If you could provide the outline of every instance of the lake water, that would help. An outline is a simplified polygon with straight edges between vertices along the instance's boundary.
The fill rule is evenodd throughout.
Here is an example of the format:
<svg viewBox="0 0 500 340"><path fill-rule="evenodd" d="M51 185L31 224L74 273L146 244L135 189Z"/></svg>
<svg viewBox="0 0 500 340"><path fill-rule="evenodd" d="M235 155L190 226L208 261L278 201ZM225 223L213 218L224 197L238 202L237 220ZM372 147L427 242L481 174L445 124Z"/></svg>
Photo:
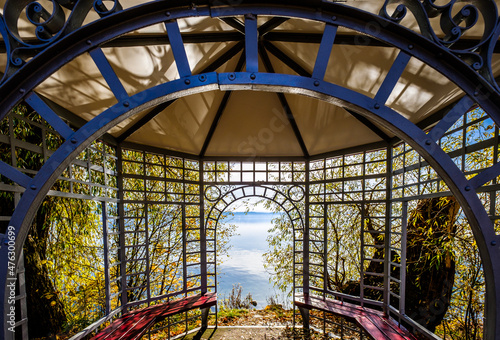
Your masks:
<svg viewBox="0 0 500 340"><path fill-rule="evenodd" d="M234 284L240 284L243 289L242 298L250 293L257 304L256 309L263 309L267 304L265 300L271 296L275 296L277 292L269 281L270 274L265 271L262 254L268 250L268 245L266 241L272 218L276 216L269 212L249 212L247 213L236 211L233 217L228 218L225 222L239 226L236 232L240 235L233 236L229 242L232 247L229 251L229 258L223 257L223 263L217 268L218 276L218 296L220 300L228 297Z"/></svg>

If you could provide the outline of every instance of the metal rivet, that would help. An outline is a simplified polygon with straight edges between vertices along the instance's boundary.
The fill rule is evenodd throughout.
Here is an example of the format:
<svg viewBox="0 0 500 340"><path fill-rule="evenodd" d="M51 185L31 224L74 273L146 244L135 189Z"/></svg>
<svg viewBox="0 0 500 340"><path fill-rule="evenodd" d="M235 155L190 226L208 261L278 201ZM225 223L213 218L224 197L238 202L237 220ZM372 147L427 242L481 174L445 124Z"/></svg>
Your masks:
<svg viewBox="0 0 500 340"><path fill-rule="evenodd" d="M256 75L252 73L250 76L250 79L255 80L256 79Z"/></svg>
<svg viewBox="0 0 500 340"><path fill-rule="evenodd" d="M375 109L379 109L380 108L380 104L376 103L375 102L374 107Z"/></svg>
<svg viewBox="0 0 500 340"><path fill-rule="evenodd" d="M75 138L71 138L70 141L72 144L76 144L77 143L77 139Z"/></svg>
<svg viewBox="0 0 500 340"><path fill-rule="evenodd" d="M491 241L491 245L493 246L496 246L497 244L497 242L495 241Z"/></svg>
<svg viewBox="0 0 500 340"><path fill-rule="evenodd" d="M168 17L172 16L171 15L171 12L168 11L164 14Z"/></svg>
<svg viewBox="0 0 500 340"><path fill-rule="evenodd" d="M130 105L131 104L127 101L126 100L123 104L124 107L129 107Z"/></svg>
<svg viewBox="0 0 500 340"><path fill-rule="evenodd" d="M320 84L320 83L317 79L314 83L314 86L318 87Z"/></svg>
<svg viewBox="0 0 500 340"><path fill-rule="evenodd" d="M205 82L207 78L206 75L201 75L200 74L199 79L201 82Z"/></svg>
<svg viewBox="0 0 500 340"><path fill-rule="evenodd" d="M87 45L91 45L92 43L92 41L90 40L88 40L86 41Z"/></svg>
<svg viewBox="0 0 500 340"><path fill-rule="evenodd" d="M24 94L25 93L25 89L21 88L20 90L19 88L19 93Z"/></svg>
<svg viewBox="0 0 500 340"><path fill-rule="evenodd" d="M411 43L408 47L411 51L414 47Z"/></svg>
<svg viewBox="0 0 500 340"><path fill-rule="evenodd" d="M190 85L191 83L190 79L185 79L184 83L187 85Z"/></svg>
<svg viewBox="0 0 500 340"><path fill-rule="evenodd" d="M476 90L474 93L474 96L478 96L479 94L478 90L477 92Z"/></svg>
<svg viewBox="0 0 500 340"><path fill-rule="evenodd" d="M465 189L465 191L470 191L471 189L471 187L470 186L466 186Z"/></svg>
<svg viewBox="0 0 500 340"><path fill-rule="evenodd" d="M333 21L336 21L337 19L337 18L335 15L331 17L332 22Z"/></svg>
<svg viewBox="0 0 500 340"><path fill-rule="evenodd" d="M234 73L230 73L228 76L229 80L234 80L236 77Z"/></svg>
<svg viewBox="0 0 500 340"><path fill-rule="evenodd" d="M34 185L32 185L29 187L33 190L36 190L37 189L36 185L32 184Z"/></svg>
<svg viewBox="0 0 500 340"><path fill-rule="evenodd" d="M428 140L425 141L426 146L427 145L431 145L432 143L432 141L428 139Z"/></svg>

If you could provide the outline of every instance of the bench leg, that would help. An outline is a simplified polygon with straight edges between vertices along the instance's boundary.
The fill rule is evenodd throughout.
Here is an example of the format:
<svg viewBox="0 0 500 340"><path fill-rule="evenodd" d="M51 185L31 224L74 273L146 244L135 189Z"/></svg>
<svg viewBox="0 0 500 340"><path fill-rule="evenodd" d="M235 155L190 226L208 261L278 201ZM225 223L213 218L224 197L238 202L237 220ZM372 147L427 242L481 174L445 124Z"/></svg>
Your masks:
<svg viewBox="0 0 500 340"><path fill-rule="evenodd" d="M210 309L211 308L204 308L202 309L201 310L201 319L202 323L201 325L203 329L206 329L208 326L208 317Z"/></svg>
<svg viewBox="0 0 500 340"><path fill-rule="evenodd" d="M303 322L303 327L305 335L307 335L308 334L310 329L309 324L310 317L309 316L309 309L303 308L304 307L299 307L299 310L301 314Z"/></svg>

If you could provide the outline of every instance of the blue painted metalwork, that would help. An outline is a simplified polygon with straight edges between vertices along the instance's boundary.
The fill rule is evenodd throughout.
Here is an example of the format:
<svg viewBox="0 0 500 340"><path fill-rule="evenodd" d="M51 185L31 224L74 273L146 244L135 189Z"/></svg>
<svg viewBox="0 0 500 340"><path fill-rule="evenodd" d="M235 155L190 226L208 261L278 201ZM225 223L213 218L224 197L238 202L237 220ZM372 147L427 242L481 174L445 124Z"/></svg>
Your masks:
<svg viewBox="0 0 500 340"><path fill-rule="evenodd" d="M171 47L173 51L175 61L181 78L191 76L191 69L190 69L181 35L177 21L167 21L165 24Z"/></svg>
<svg viewBox="0 0 500 340"><path fill-rule="evenodd" d="M70 60L83 53L90 52L118 99L118 103L102 113L77 131L57 150L33 179L4 163L0 163L0 173L31 189L25 192L11 219L16 235L16 257L18 259L32 219L47 192L69 162L95 139L120 122L133 115L158 104L195 93L220 89L230 91L249 89L290 93L300 93L342 106L391 131L414 147L436 170L448 185L461 204L471 224L482 257L487 287L487 294L485 338L491 339L500 338L500 254L500 240L475 190L500 172L497 165L485 170L474 179L469 181L436 142L442 131L429 135L384 104L410 57L415 57L447 76L466 93L466 97L449 114L439 128L444 128L457 119L461 108L470 107L470 102L477 102L500 127L500 93L491 69L492 54L500 33L497 9L493 1L474 1L475 6L466 4L456 16L450 16L455 0L444 6L437 6L431 1L387 0L378 16L336 3L293 1L246 1L228 6L220 3L214 6L203 1L192 3L151 2L123 11L117 0L109 11L100 0L53 0L53 13L49 13L38 3L28 0L7 0L4 10L4 16L0 18L0 30L6 45L8 64L0 91L0 114L2 118L21 100L31 98L32 104L36 105L33 89L45 79ZM400 53L387 79L374 99L330 83L307 76L258 73L258 47L255 15L271 15L282 17L294 17L324 22L328 27L343 26L374 37L399 49ZM159 85L132 96L121 90L110 67L98 46L121 34L145 26L185 17L198 16L226 17L246 14L245 26L248 72L190 75L181 38L173 26L175 33L171 36L175 57L180 59L179 73L183 79ZM485 32L479 43L467 49L454 50L452 45L458 42L464 31L474 27L480 12L485 22ZM26 42L19 34L17 22L21 12L26 9L31 23L36 27L37 43ZM0 286L5 288L9 282L15 280L15 272L9 270L5 246L0 251ZM398 24L406 14L408 8L415 16L424 35L416 34ZM8 290L6 289L0 299L4 320L0 326L0 334L10 338L5 310L9 308ZM328 36L320 51L317 75L321 75L330 53ZM445 38L437 38L428 18L441 16L441 27L446 34ZM46 119L67 138L70 134L57 120L52 120L53 112L45 111ZM85 17L94 8L102 18L94 23L81 27ZM394 13L388 14L387 5L400 4ZM66 19L60 6L72 9L70 16Z"/></svg>
<svg viewBox="0 0 500 340"><path fill-rule="evenodd" d="M333 46L337 32L338 26L326 24L319 49L312 76L312 78L323 80L325 75Z"/></svg>
<svg viewBox="0 0 500 340"><path fill-rule="evenodd" d="M88 52L90 55L109 86L114 95L118 100L122 100L127 99L128 95L123 85L116 74L103 52L101 48L96 48Z"/></svg>
<svg viewBox="0 0 500 340"><path fill-rule="evenodd" d="M37 94L33 93L26 97L25 102L29 105L49 123L64 139L68 139L74 132L45 102L37 95Z"/></svg>
<svg viewBox="0 0 500 340"><path fill-rule="evenodd" d="M380 105L384 105L389 97L401 76L403 72L410 60L411 56L402 51L400 51L383 82L378 92L376 93L375 98L376 102Z"/></svg>
<svg viewBox="0 0 500 340"><path fill-rule="evenodd" d="M258 41L257 18L252 14L245 14L245 42L246 64L246 68L247 72L258 72Z"/></svg>

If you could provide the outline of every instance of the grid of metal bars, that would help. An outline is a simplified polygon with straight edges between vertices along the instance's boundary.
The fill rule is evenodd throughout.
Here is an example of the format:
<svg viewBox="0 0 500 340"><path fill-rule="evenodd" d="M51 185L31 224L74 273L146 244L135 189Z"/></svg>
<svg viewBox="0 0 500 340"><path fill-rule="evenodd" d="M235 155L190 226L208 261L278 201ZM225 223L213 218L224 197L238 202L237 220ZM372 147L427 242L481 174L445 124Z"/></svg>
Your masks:
<svg viewBox="0 0 500 340"><path fill-rule="evenodd" d="M76 199L93 199L101 202L105 272L106 314L115 314L121 306L131 309L202 291L216 291L217 280L216 259L216 226L227 207L238 199L255 196L275 201L290 216L294 230L294 292L309 291L330 298L387 308L394 317L401 318L404 313L406 226L409 201L450 194L443 182L426 162L407 144L396 144L393 148L373 150L330 157L307 162L197 161L131 148L116 150L103 143L98 143L83 152L61 176L51 194ZM480 108L475 108L457 121L441 138L440 144L470 178L498 161L498 130ZM343 252L330 236L332 228L354 242L349 247L359 248L359 257L355 257L359 269L351 279L360 281L359 294L352 295L334 288L331 282L332 270L331 251ZM164 323L156 326L152 332L168 332L171 336L189 331L201 314L190 311L182 317L172 317ZM498 186L494 178L480 195L490 211L492 219L498 221L497 206ZM322 331L327 333L340 326L339 319L325 313L313 313L313 325L322 325ZM17 140L9 127L10 137L0 137L5 145L28 150L50 153L48 149ZM14 114L8 119L11 125L17 119L51 133L49 127ZM158 254L158 246L168 249L172 257L168 262ZM342 324L342 332L361 332L355 325ZM381 263L382 271L369 271L370 263ZM374 286L368 283L370 277L379 277L382 284ZM164 281L165 275L176 278L167 288ZM2 184L11 191L20 194L15 185ZM396 252L402 259L394 263L390 252ZM350 222L338 220L342 214L351 218ZM389 234L389 244L379 241ZM168 243L163 237L168 228ZM167 275L166 267L174 268ZM26 173L37 173L27 168ZM201 235L204 228L204 241Z"/></svg>

